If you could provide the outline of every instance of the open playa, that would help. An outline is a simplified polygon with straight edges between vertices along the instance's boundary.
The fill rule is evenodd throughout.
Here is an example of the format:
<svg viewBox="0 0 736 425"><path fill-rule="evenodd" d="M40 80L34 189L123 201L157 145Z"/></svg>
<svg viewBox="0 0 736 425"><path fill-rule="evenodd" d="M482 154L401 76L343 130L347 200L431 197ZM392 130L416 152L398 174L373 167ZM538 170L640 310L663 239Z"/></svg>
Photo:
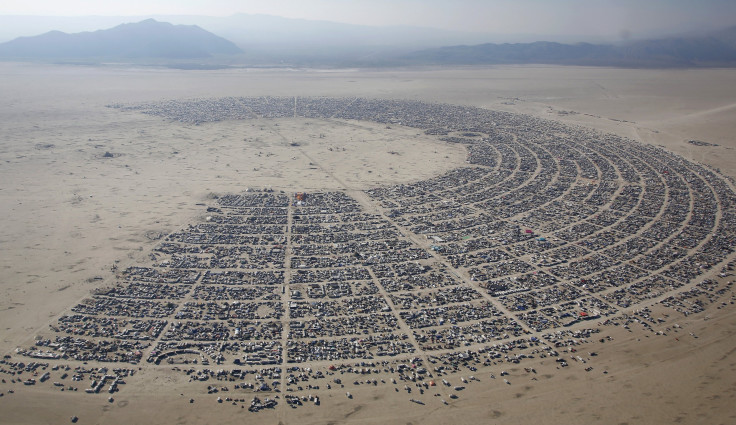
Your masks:
<svg viewBox="0 0 736 425"><path fill-rule="evenodd" d="M698 255L732 216L731 197L736 170L736 73L732 70L640 70L573 67L523 66L373 70L250 69L184 71L117 66L89 67L1 63L0 76L0 353L12 356L0 368L0 415L5 423L64 423L76 415L81 423L534 423L734 423L736 328L731 251ZM509 125L491 152L478 147L487 133L418 127L404 117L388 122L377 119L351 119L347 115L356 99L408 102L413 105L443 104L450 113L510 112L565 124L554 134L562 139L595 130L657 147L617 151L613 143L600 149L616 158L606 187L605 160L580 160L563 146L526 149ZM81 315L92 315L101 296L114 302L119 322L94 325L119 330L140 324L159 329L151 341L130 338L129 352L141 351L135 362L29 358L30 346L58 335L84 335ZM219 316L231 335L249 330L269 337L273 350L260 366L236 366L242 351L220 346L225 362L202 365L213 331L207 299L228 309ZM535 184L558 187L562 198L601 193L602 204L569 201L567 213L578 219L522 212L500 218L503 187L522 204L521 188ZM572 266L579 256L618 273L638 269L661 271L660 291L623 300L616 284L600 284ZM187 101L204 111L224 106L207 102L227 97L244 98L252 118L235 120L170 120L164 111L168 101ZM206 235L207 226L235 224L267 226L244 236L248 250L234 254L196 248L191 235ZM99 293L129 280L148 290L170 277L156 274L147 282L125 270L194 270L191 284L181 285L184 274L148 299ZM204 274L212 258L252 261L254 293L237 293L227 279ZM368 350L383 350L381 357L326 358L306 345L360 336L358 345L378 334L383 338ZM442 276L440 286L414 287L423 297L411 301L407 287L392 287L405 270L396 264L419 265L421 276ZM459 200L488 177L477 171L457 178L452 172L473 165L488 167L502 184L471 205ZM106 393L114 378L71 380L78 368L126 368L119 392ZM476 339L431 347L455 327L444 323L446 310L468 319L459 322ZM513 265L538 286L517 291L511 282L501 296L502 265ZM348 245L359 234L382 255L393 256L387 269ZM548 301L556 311L597 312L594 319L561 324L571 316L543 311L548 298L558 296L581 304ZM653 265L652 252L689 262L700 275ZM320 268L352 270L345 288L318 277ZM448 254L451 247L512 234L507 242ZM175 354L156 356L153 351L175 351L176 335L190 332L192 343ZM451 226L458 222L469 229L482 222L495 230L465 236ZM248 412L254 396L278 400L277 407ZM332 320L323 328L299 335L302 323L322 317ZM300 367L287 391L285 370L273 377L273 367ZM581 157L603 158L582 142L574 147ZM278 103L288 111L271 118L260 113ZM538 252L518 252L536 241L552 244ZM260 369L262 381L255 374L233 377L232 369ZM331 114L303 112L302 104L331 109ZM18 367L20 361L50 363L28 371ZM635 204L620 206L627 190L636 191ZM105 383L100 393L84 393L92 381ZM650 197L662 202L634 217ZM555 164L555 175L542 181L545 164ZM349 322L353 314L371 318L372 324ZM649 156L655 164L625 155L626 151ZM475 323L493 323L494 331L473 329ZM620 255L627 268L605 262ZM209 291L207 279L229 297ZM244 383L269 386L256 393ZM499 338L481 343L483 331ZM299 405L285 401L291 394L300 397ZM457 213L467 214L472 224L463 224ZM615 251L622 239L633 243ZM306 193L303 205L295 192Z"/></svg>

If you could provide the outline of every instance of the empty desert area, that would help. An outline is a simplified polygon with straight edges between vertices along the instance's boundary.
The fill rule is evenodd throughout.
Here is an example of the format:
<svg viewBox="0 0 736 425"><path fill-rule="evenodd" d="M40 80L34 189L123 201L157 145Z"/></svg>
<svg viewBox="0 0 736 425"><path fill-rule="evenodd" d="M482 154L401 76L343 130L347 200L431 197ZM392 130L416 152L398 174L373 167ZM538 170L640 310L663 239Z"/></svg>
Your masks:
<svg viewBox="0 0 736 425"><path fill-rule="evenodd" d="M736 152L736 70L732 69L647 69L530 65L365 69L237 68L217 70L181 70L121 65L89 66L0 62L0 356L0 422L11 424L105 423L462 424L480 423L727 424L736 422L736 295L733 288Z"/></svg>

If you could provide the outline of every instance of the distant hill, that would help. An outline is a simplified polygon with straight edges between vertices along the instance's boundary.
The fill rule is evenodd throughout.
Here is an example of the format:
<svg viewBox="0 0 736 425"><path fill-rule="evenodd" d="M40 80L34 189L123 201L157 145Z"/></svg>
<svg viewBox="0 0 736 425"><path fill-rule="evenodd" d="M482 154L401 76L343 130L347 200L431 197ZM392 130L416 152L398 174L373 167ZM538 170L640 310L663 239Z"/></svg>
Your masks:
<svg viewBox="0 0 736 425"><path fill-rule="evenodd" d="M18 59L139 59L148 58L185 59L204 58L216 55L242 53L241 49L231 42L193 25L175 25L150 19L135 23L122 24L110 29L70 34L58 31L51 31L41 35L30 37L22 37L0 44L0 57Z"/></svg>
<svg viewBox="0 0 736 425"><path fill-rule="evenodd" d="M451 46L420 50L397 58L397 62L406 65L466 65L489 64L545 64L644 67L727 66L736 66L736 26L706 35L683 37L675 37L637 41L621 45L609 45L582 43L566 44L550 42L487 44L464 46Z"/></svg>

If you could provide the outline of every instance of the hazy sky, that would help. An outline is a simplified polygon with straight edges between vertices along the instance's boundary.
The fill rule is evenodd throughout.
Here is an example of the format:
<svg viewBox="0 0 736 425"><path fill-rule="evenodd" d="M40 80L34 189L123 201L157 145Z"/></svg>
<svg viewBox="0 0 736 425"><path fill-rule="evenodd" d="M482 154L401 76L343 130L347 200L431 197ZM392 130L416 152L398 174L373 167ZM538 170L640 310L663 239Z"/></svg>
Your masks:
<svg viewBox="0 0 736 425"><path fill-rule="evenodd" d="M287 17L371 25L407 25L492 33L519 34L573 34L603 37L620 36L640 37L652 33L676 33L702 28L718 28L736 25L736 0L1 0L0 15L54 15L73 16L96 15L136 16L149 15L194 15L227 16L237 13L266 14Z"/></svg>

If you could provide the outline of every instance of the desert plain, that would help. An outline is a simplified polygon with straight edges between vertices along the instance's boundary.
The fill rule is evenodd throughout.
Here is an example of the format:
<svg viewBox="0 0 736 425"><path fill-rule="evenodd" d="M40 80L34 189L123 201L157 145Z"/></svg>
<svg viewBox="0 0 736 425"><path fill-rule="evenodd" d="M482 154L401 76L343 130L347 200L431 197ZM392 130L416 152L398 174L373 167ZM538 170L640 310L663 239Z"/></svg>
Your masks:
<svg viewBox="0 0 736 425"><path fill-rule="evenodd" d="M151 253L163 237L204 219L207 207L224 194L239 194L248 189L294 192L346 191L354 193L374 188L426 180L466 165L466 147L410 127L340 119L290 118L183 123L112 107L172 100L271 96L388 99L459 105L522 114L610 133L655 146L718 171L729 185L736 176L736 72L729 69L650 70L541 66L518 66L373 70L255 69L188 71L109 65L99 67L2 63L0 67L0 251L0 353L10 355L13 362L34 360L17 355L16 348L31 346L37 336L97 289L115 284L116 272L132 266L151 266ZM370 377L385 383L353 385L354 375L342 375L344 388L323 378L319 389L299 391L298 395L317 394L322 402L291 409L282 399L286 392L268 394L280 397L277 407L249 413L246 403L217 403L217 397L253 398L252 392L208 394L207 386L218 382L195 382L169 365L138 364L139 371L113 395L63 391L47 382L26 387L8 373L2 373L0 412L3 423L66 423L75 415L80 423L462 423L732 423L736 415L731 407L736 396L735 313L730 275L717 266L692 281L712 279L725 290L702 311L685 315L651 301L652 318L667 314L665 321L646 326L604 326L573 354L564 352L570 366L560 367L552 358L536 356L518 364L494 364L475 371L460 370L432 378L439 386L407 395L404 382L391 384L392 374L380 372ZM440 381L444 378L453 386L464 385L452 401ZM62 359L50 363L77 367L80 362ZM500 372L509 372L506 384ZM315 362L315 369L329 364Z"/></svg>

